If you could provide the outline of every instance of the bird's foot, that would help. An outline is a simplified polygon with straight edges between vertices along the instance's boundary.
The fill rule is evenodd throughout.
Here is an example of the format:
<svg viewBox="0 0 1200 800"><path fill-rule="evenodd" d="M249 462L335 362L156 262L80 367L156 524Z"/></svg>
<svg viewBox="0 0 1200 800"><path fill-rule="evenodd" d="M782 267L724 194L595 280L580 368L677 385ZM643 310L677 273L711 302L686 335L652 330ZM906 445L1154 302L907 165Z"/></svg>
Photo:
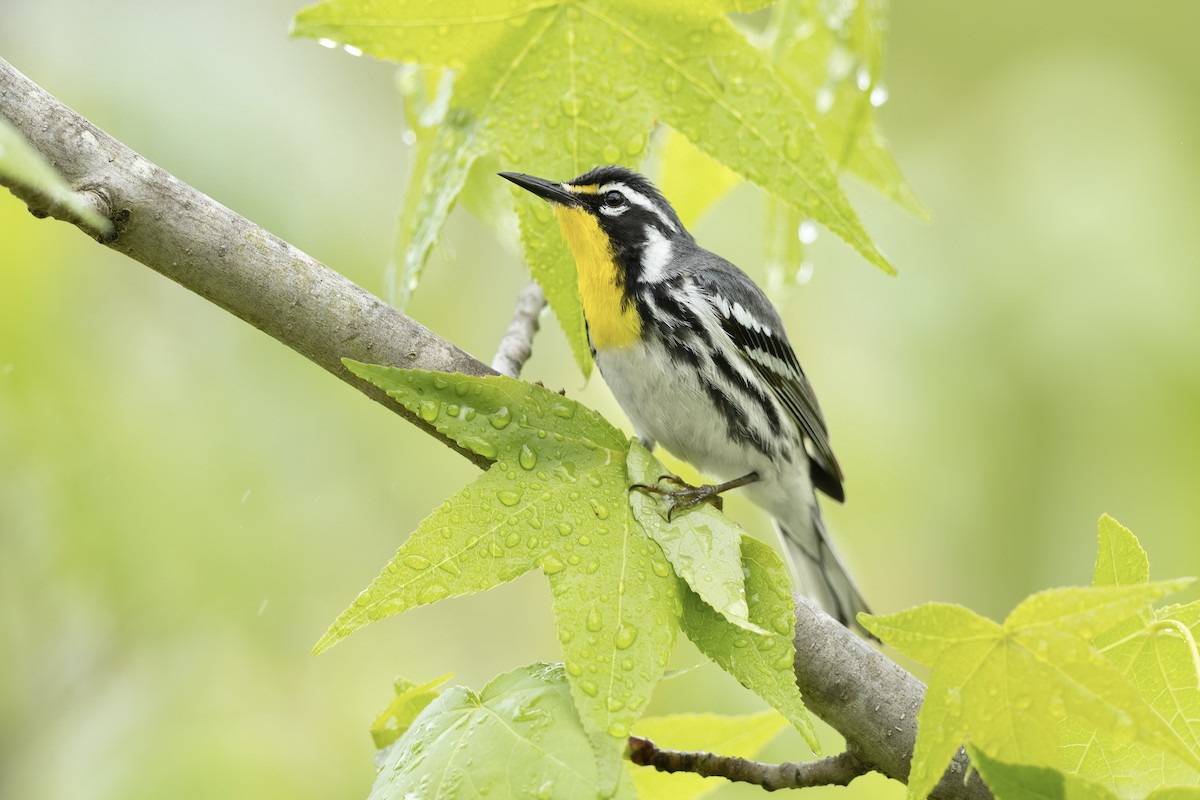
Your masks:
<svg viewBox="0 0 1200 800"><path fill-rule="evenodd" d="M678 476L671 474L663 475L658 478L659 483L666 482L672 484L677 488L667 488L657 484L634 483L630 488L650 494L655 494L667 498L670 505L667 517L669 522L676 512L708 503L712 505L718 510L723 510L723 500L720 493L758 480L757 472L737 479L718 484L691 485Z"/></svg>

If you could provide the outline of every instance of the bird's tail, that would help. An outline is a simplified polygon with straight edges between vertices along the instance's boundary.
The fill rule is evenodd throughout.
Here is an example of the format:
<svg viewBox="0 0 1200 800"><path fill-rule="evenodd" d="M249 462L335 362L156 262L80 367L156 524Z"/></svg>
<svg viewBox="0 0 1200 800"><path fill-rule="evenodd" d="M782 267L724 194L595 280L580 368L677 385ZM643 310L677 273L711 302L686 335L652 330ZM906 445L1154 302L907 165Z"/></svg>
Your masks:
<svg viewBox="0 0 1200 800"><path fill-rule="evenodd" d="M782 519L775 520L804 593L819 604L826 612L849 628L871 639L876 639L858 623L856 617L859 612L869 612L869 608L830 540L814 497L805 520L793 520L786 524Z"/></svg>

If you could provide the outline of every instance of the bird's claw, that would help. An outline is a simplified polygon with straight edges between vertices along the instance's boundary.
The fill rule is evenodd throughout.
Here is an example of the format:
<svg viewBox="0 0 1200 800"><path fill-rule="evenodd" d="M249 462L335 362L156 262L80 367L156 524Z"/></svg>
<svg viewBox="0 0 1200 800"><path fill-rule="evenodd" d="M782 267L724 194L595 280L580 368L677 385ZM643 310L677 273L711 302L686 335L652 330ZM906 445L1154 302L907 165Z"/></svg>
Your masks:
<svg viewBox="0 0 1200 800"><path fill-rule="evenodd" d="M638 483L629 488L662 496L668 499L670 506L667 516L669 522L676 512L708 503L712 505L719 511L723 510L723 499L720 495L720 487L710 484L696 486L689 484L677 475L670 474L659 476L658 481L674 484L677 488L671 489L657 485Z"/></svg>

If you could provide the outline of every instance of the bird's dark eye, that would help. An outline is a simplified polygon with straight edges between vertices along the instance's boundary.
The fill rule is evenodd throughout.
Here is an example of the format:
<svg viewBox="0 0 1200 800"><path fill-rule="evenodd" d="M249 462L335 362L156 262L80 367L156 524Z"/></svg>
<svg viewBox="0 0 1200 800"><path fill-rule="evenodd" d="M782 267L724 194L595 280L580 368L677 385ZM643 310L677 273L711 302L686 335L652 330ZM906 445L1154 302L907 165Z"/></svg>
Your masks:
<svg viewBox="0 0 1200 800"><path fill-rule="evenodd" d="M625 199L623 194L618 191L615 190L607 192L604 196L603 201L605 205L610 208L616 208L625 204Z"/></svg>

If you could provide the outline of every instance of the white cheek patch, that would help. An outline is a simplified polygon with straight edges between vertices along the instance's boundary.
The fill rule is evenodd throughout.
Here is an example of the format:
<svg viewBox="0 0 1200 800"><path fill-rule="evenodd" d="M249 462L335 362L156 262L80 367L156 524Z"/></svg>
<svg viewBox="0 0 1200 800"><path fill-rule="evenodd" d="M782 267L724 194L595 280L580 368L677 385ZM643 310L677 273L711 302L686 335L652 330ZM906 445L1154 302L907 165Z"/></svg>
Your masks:
<svg viewBox="0 0 1200 800"><path fill-rule="evenodd" d="M646 238L642 252L641 263L642 271L641 280L647 282L658 282L666 278L666 268L670 262L673 254L673 245L656 226L648 224L645 228Z"/></svg>

